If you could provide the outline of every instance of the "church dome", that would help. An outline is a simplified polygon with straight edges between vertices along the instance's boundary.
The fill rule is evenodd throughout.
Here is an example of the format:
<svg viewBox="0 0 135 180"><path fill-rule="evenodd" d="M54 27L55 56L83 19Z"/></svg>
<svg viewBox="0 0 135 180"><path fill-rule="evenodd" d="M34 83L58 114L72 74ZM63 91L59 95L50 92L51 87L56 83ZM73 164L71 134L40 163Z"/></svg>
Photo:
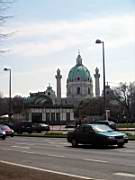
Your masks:
<svg viewBox="0 0 135 180"><path fill-rule="evenodd" d="M91 78L89 70L82 64L82 59L79 53L78 56L76 60L76 65L72 68L71 69L69 72L67 80L67 82L82 81L91 81Z"/></svg>

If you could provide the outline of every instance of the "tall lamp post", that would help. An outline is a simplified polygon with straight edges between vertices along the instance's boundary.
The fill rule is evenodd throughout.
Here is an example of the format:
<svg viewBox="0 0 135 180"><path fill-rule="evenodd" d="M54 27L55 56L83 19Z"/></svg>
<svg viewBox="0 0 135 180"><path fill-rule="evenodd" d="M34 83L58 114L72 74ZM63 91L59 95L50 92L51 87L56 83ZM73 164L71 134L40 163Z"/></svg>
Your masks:
<svg viewBox="0 0 135 180"><path fill-rule="evenodd" d="M103 90L104 104L104 112L106 118L106 94L105 89L106 81L105 76L106 78L105 73L105 54L104 41L102 41L99 39L97 39L95 43L100 44L102 44L102 49L103 63Z"/></svg>
<svg viewBox="0 0 135 180"><path fill-rule="evenodd" d="M11 115L12 117L11 110L11 69L9 68L4 68L4 71L9 71L9 113L8 111L9 115L9 121L11 121Z"/></svg>

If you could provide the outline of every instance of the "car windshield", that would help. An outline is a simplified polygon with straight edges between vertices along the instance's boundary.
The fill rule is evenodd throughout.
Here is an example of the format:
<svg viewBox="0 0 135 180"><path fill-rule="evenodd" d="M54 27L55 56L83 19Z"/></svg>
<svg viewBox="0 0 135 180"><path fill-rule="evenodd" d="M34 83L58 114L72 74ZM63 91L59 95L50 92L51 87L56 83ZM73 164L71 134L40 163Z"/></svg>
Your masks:
<svg viewBox="0 0 135 180"><path fill-rule="evenodd" d="M7 130L11 129L6 125L4 125L0 128L5 129L9 129Z"/></svg>
<svg viewBox="0 0 135 180"><path fill-rule="evenodd" d="M104 132L113 131L109 126L102 124L92 124L92 127L94 131L99 132Z"/></svg>

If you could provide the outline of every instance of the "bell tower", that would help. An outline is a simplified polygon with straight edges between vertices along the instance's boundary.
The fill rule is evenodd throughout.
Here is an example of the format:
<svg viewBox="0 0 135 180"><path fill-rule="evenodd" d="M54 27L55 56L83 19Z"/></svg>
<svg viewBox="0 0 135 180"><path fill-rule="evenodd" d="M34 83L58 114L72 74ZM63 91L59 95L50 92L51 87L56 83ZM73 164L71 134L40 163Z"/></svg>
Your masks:
<svg viewBox="0 0 135 180"><path fill-rule="evenodd" d="M57 100L59 104L61 101L61 81L62 75L60 73L60 69L57 69L57 73L55 77L56 77L57 87Z"/></svg>
<svg viewBox="0 0 135 180"><path fill-rule="evenodd" d="M99 79L100 77L99 70L96 66L94 77L95 77L95 96L98 97L100 96L100 84Z"/></svg>

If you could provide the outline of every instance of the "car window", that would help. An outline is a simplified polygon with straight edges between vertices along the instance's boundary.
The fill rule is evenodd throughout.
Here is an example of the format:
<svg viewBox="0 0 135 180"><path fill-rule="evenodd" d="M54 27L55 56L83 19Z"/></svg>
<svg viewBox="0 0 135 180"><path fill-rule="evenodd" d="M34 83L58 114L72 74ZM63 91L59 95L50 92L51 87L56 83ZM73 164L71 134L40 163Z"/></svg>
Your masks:
<svg viewBox="0 0 135 180"><path fill-rule="evenodd" d="M111 129L108 125L100 124L93 124L92 127L95 131L100 132L114 131L112 129L112 127Z"/></svg>

